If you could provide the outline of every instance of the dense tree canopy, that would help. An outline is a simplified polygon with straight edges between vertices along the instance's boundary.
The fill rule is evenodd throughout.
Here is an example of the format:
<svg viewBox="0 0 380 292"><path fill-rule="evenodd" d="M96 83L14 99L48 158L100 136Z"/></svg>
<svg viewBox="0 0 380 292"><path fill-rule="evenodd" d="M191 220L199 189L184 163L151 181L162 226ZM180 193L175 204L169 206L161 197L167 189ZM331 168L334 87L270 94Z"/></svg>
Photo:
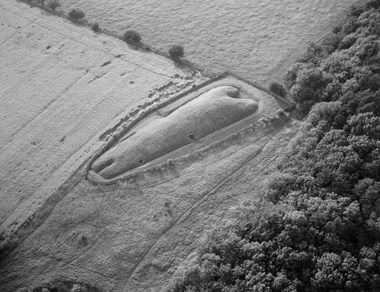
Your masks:
<svg viewBox="0 0 380 292"><path fill-rule="evenodd" d="M250 220L244 225L236 227L236 231L227 237L212 241L202 252L197 266L173 287L173 291L380 291L380 70L379 44L380 28L380 0L371 0L363 7L354 9L347 21L320 45L313 44L299 61L290 68L285 81L291 96L297 104L297 109L305 118L308 128L293 151L282 165L278 174L272 181L266 194L266 201L277 209ZM258 213L253 208L251 214Z"/></svg>

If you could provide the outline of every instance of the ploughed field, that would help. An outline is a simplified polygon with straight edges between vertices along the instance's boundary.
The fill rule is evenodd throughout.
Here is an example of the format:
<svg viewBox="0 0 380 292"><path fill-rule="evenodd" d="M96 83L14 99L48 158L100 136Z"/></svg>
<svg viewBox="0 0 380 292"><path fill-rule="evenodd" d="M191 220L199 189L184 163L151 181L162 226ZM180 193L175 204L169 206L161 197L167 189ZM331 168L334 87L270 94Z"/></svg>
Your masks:
<svg viewBox="0 0 380 292"><path fill-rule="evenodd" d="M82 9L86 14L86 18L92 22L98 22L100 26L121 35L128 29L137 30L142 36L143 41L162 51L166 51L173 44L182 44L185 49L186 58L200 65L204 68L223 71L230 70L252 80L263 82L279 79L282 75L311 41L317 41L336 26L356 0L219 0L203 1L169 0L165 1L153 0L64 0L60 9L67 11L76 8Z"/></svg>

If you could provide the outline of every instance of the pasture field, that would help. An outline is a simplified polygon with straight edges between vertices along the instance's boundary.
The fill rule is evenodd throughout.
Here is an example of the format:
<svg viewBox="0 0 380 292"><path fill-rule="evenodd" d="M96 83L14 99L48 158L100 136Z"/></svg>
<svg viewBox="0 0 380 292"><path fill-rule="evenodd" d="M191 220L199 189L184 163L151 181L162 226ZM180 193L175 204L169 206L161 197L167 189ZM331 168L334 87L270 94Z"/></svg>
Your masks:
<svg viewBox="0 0 380 292"><path fill-rule="evenodd" d="M112 123L148 99L149 94L171 81L173 87L194 83L193 76L182 77L188 74L174 66L170 60L157 55L138 52L129 48L124 42L104 35L96 34L87 28L74 25L68 21L45 13L36 8L30 8L25 4L6 0L0 2L0 68L0 114L1 118L0 129L0 163L2 167L0 171L0 232L15 230L42 205L48 196L54 191L80 166L97 147L97 135Z"/></svg>
<svg viewBox="0 0 380 292"><path fill-rule="evenodd" d="M280 80L285 71L304 51L310 42L319 40L333 29L344 17L352 4L359 2L355 0L219 0L202 1L170 0L165 1L149 0L64 0L61 9L68 11L77 7L86 13L86 18L91 22L98 22L100 26L121 35L128 29L137 30L142 36L143 41L162 51L166 52L171 44L182 44L185 49L186 58L206 69L217 71L229 70L253 81L266 82L273 80Z"/></svg>

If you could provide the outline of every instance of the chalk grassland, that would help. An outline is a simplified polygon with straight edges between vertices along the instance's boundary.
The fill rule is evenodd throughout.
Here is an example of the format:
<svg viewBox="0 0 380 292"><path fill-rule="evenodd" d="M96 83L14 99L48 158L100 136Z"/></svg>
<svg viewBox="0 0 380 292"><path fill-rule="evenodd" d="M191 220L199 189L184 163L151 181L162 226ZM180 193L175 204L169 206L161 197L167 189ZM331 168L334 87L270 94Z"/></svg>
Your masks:
<svg viewBox="0 0 380 292"><path fill-rule="evenodd" d="M253 98L259 105L258 114L206 137L212 142L230 134L229 139L204 151L196 151L196 155L175 159L170 167L162 166L129 179L121 180L109 185L97 184L85 179L83 173L76 173L73 166L74 180L70 190L63 192L61 200L45 207L51 211L18 245L3 261L0 270L0 288L5 291L14 291L23 287L35 288L54 285L53 283L75 282L89 284L105 291L158 291L164 289L176 275L185 269L192 256L215 226L221 226L232 223L236 216L236 209L250 199L259 199L259 193L283 156L297 132L299 125L293 122L277 119L273 124L269 123L258 126L247 127L247 123L257 122L258 118L271 115L285 105L279 102L272 96L232 76L227 75L213 83L189 89L190 94L178 99L174 96L175 101L162 108L157 105L162 115L165 110L171 111L211 88L227 85L239 87L243 98ZM112 130L118 134L119 129L111 124L103 130L104 134L94 133L95 137L103 137L112 141ZM152 98L146 100L142 99L138 107L143 112L145 107L140 104L152 104ZM91 149L100 148L109 140L101 140L102 145L91 143ZM188 153L183 149L176 153L180 156ZM35 200L35 194L27 202ZM185 85L190 79L183 79ZM238 131L245 126L243 133ZM190 146L189 152L194 151Z"/></svg>
<svg viewBox="0 0 380 292"><path fill-rule="evenodd" d="M0 287L5 291L15 291L22 287L45 287L58 282L71 281L90 284L104 291L162 291L177 274L181 274L192 259L192 252L196 251L216 226L226 226L234 222L239 207L249 200L259 200L261 191L286 151L290 149L299 125L290 121L284 124L278 124L251 131L244 136L237 136L237 143L229 143L229 147L215 147L198 159L189 162L181 161L172 167L132 179L121 181L111 185L94 184L83 179L56 205L49 216L36 230L2 261L0 269Z"/></svg>
<svg viewBox="0 0 380 292"><path fill-rule="evenodd" d="M47 197L61 185L89 156L98 147L97 136L114 120L118 119L147 99L157 87L161 87L171 81L174 87L186 84L190 85L192 77L187 76L187 80L181 79L186 74L175 67L172 62L162 57L132 50L121 41L107 36L96 34L87 28L74 25L70 22L15 1L3 0L0 4L0 114L1 118L0 129L0 201L0 232L15 230L43 204Z"/></svg>
<svg viewBox="0 0 380 292"><path fill-rule="evenodd" d="M173 44L181 44L185 47L186 57L191 61L195 62L205 68L224 71L230 70L252 80L256 80L262 82L279 78L304 50L311 41L316 41L331 31L332 27L337 25L351 5L358 0L235 0L187 1L169 0L165 1L153 0L89 0L64 0L61 9L68 11L74 8L82 9L86 14L87 19L94 22L98 22L100 26L121 35L126 29L135 29L141 34L144 41L165 52Z"/></svg>

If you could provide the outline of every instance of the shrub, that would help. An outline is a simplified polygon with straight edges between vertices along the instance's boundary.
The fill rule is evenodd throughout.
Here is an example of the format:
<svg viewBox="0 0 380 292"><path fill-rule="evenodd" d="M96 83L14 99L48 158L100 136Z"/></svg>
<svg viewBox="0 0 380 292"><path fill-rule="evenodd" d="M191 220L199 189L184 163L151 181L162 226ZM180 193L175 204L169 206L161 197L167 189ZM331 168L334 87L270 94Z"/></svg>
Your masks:
<svg viewBox="0 0 380 292"><path fill-rule="evenodd" d="M359 25L356 17L351 17L346 21L342 27L342 33L345 35L355 32L359 27Z"/></svg>
<svg viewBox="0 0 380 292"><path fill-rule="evenodd" d="M47 0L37 0L36 3L42 6L45 6L45 1Z"/></svg>
<svg viewBox="0 0 380 292"><path fill-rule="evenodd" d="M93 31L97 32L101 29L100 28L98 23L93 23L95 24L91 24L93 25L91 26Z"/></svg>
<svg viewBox="0 0 380 292"><path fill-rule="evenodd" d="M378 0L371 0L369 1L368 1L366 5L367 9L373 8L377 9L380 8L380 1Z"/></svg>
<svg viewBox="0 0 380 292"><path fill-rule="evenodd" d="M57 10L55 9L61 6L61 4L59 0L50 0L47 5L47 7L54 11Z"/></svg>
<svg viewBox="0 0 380 292"><path fill-rule="evenodd" d="M342 27L340 26L336 26L335 28L334 26L333 33L336 34L337 34L341 32L342 31Z"/></svg>
<svg viewBox="0 0 380 292"><path fill-rule="evenodd" d="M322 42L323 49L328 53L331 53L335 51L338 47L342 39L342 37L339 33L337 34L333 33L326 37Z"/></svg>
<svg viewBox="0 0 380 292"><path fill-rule="evenodd" d="M128 43L140 43L141 39L141 37L139 33L133 30L129 30L124 33L123 40Z"/></svg>
<svg viewBox="0 0 380 292"><path fill-rule="evenodd" d="M360 16L364 11L364 8L356 5L352 5L351 8L350 15L356 17Z"/></svg>
<svg viewBox="0 0 380 292"><path fill-rule="evenodd" d="M314 43L310 43L308 47L307 48L306 53L301 56L298 61L300 62L307 63L312 63L317 64L322 59L324 54L324 50L322 46L319 44Z"/></svg>
<svg viewBox="0 0 380 292"><path fill-rule="evenodd" d="M281 84L277 82L272 82L269 87L272 92L282 97L285 97L286 95L286 91L285 87Z"/></svg>
<svg viewBox="0 0 380 292"><path fill-rule="evenodd" d="M285 109L280 109L277 111L277 115L280 120L286 120L288 118L287 113L283 110Z"/></svg>
<svg viewBox="0 0 380 292"><path fill-rule="evenodd" d="M356 33L353 33L346 35L341 41L338 47L339 50L347 49L354 45L358 38L358 35Z"/></svg>
<svg viewBox="0 0 380 292"><path fill-rule="evenodd" d="M178 59L184 56L184 50L183 46L179 45L172 45L168 51L170 58L176 61L180 60Z"/></svg>
<svg viewBox="0 0 380 292"><path fill-rule="evenodd" d="M74 20L78 20L85 17L85 13L82 11L78 9L74 9L70 11L68 15L70 19Z"/></svg>

